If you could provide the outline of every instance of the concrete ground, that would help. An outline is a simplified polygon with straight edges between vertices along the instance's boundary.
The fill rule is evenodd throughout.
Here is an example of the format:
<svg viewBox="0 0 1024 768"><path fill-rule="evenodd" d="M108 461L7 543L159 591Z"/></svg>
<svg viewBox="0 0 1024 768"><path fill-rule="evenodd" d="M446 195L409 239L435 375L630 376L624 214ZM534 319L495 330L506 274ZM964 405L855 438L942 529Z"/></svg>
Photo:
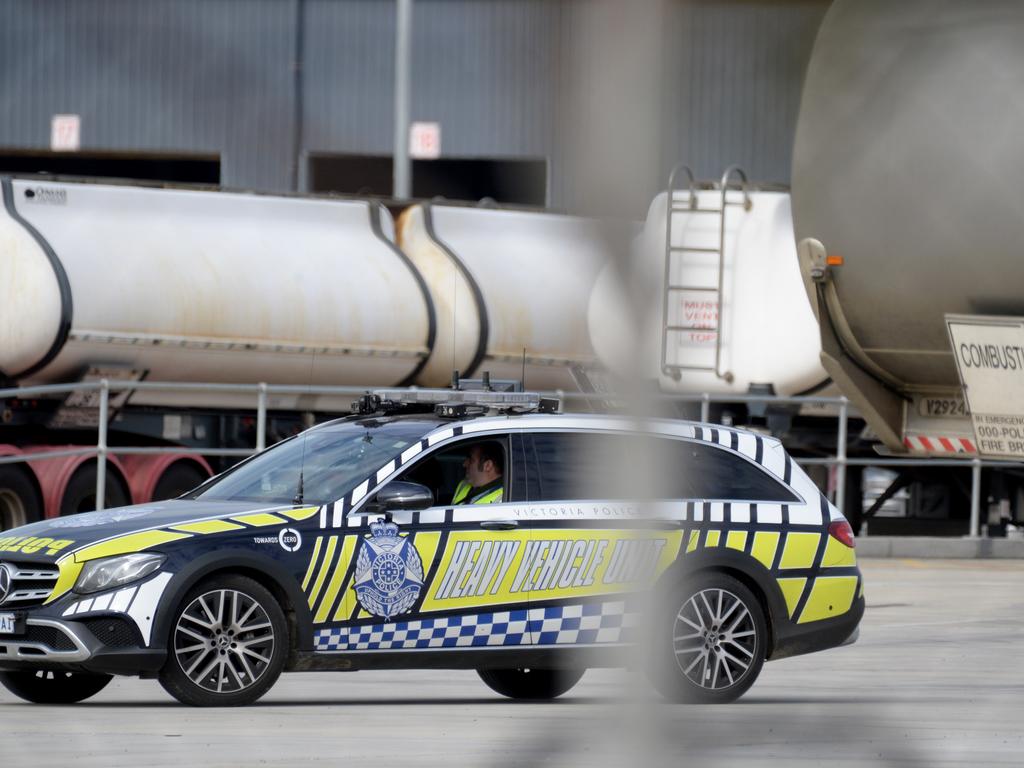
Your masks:
<svg viewBox="0 0 1024 768"><path fill-rule="evenodd" d="M65 708L24 705L0 689L0 751L5 765L142 766L330 765L563 766L704 766L1020 765L1024 758L1024 561L863 560L869 602L859 642L853 646L768 664L752 690L736 704L716 707L668 706L622 671L592 671L570 694L551 704L514 703L492 694L472 672L408 671L286 675L258 706L234 710L196 710L176 705L155 682L119 679L91 701Z"/></svg>

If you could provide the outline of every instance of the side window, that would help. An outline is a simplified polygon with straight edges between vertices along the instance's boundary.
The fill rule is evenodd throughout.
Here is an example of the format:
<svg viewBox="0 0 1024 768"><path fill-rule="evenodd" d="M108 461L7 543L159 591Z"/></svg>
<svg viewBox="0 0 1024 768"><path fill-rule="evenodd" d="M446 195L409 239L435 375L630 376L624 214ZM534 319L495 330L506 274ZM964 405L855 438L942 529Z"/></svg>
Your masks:
<svg viewBox="0 0 1024 768"><path fill-rule="evenodd" d="M536 472L529 472L529 501L595 500L629 496L628 478L620 476L613 468L621 465L614 460L615 449L623 443L623 436L600 433L534 433L529 436L527 454L532 453Z"/></svg>
<svg viewBox="0 0 1024 768"><path fill-rule="evenodd" d="M712 500L757 501L790 503L800 501L787 487L752 462L727 450L703 443L683 440L662 439L666 449L666 456L676 470L672 476L678 479L673 488L673 498L690 498Z"/></svg>
<svg viewBox="0 0 1024 768"><path fill-rule="evenodd" d="M529 501L551 501L656 498L781 502L797 502L798 498L780 482L752 462L723 449L695 441L635 435L602 433L533 433L528 443L528 456L532 454L534 472L530 472ZM644 461L643 472L634 472L630 468L637 461Z"/></svg>
<svg viewBox="0 0 1024 768"><path fill-rule="evenodd" d="M435 451L399 475L397 479L419 483L431 489L435 504L442 506L468 503L483 490L493 491L499 488L502 492L500 500L510 501L514 488L522 486L513 479L517 473L522 474L521 464L514 469L517 462L513 462L508 439L503 436L487 436L476 439L468 439ZM461 482L478 493L459 493Z"/></svg>

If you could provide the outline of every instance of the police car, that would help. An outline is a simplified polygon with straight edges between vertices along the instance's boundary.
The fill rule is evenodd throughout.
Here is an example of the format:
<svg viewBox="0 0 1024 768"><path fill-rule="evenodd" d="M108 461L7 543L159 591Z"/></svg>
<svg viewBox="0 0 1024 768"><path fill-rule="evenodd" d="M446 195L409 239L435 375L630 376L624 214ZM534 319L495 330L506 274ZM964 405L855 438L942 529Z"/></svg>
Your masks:
<svg viewBox="0 0 1024 768"><path fill-rule="evenodd" d="M639 654L659 690L673 701L728 702L740 696L756 680L764 661L853 642L865 604L850 526L776 440L738 429L665 420L638 423L617 417L561 414L530 392L395 391L366 395L352 416L318 426L252 457L177 500L47 520L0 534L0 683L28 702L71 703L93 696L117 674L156 678L171 695L188 705L242 705L259 699L284 671L432 668L473 668L494 691L513 698L553 698L571 689L587 668L628 663L630 648ZM629 483L638 455L658 482Z"/></svg>

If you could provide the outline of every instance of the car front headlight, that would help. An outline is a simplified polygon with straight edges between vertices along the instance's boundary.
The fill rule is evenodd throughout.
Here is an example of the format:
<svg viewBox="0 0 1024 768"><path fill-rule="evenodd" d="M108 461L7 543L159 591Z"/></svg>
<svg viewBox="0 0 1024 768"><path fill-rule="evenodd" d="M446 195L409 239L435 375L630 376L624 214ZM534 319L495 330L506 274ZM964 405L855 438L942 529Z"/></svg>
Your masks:
<svg viewBox="0 0 1024 768"><path fill-rule="evenodd" d="M166 555L155 553L135 553L127 555L99 559L86 563L74 587L74 591L81 594L88 594L124 585L143 578L157 570L166 560Z"/></svg>

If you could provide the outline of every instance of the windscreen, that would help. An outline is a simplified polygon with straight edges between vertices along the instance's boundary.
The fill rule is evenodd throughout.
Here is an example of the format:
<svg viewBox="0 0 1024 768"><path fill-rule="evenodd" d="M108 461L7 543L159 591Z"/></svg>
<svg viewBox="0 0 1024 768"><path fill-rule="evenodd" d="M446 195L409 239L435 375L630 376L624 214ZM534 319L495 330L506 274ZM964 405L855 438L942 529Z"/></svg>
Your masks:
<svg viewBox="0 0 1024 768"><path fill-rule="evenodd" d="M278 444L193 493L189 498L213 501L247 501L264 504L291 504L318 505L338 500L370 474L401 453L432 428L433 424L423 421L377 421L371 419L319 428Z"/></svg>

